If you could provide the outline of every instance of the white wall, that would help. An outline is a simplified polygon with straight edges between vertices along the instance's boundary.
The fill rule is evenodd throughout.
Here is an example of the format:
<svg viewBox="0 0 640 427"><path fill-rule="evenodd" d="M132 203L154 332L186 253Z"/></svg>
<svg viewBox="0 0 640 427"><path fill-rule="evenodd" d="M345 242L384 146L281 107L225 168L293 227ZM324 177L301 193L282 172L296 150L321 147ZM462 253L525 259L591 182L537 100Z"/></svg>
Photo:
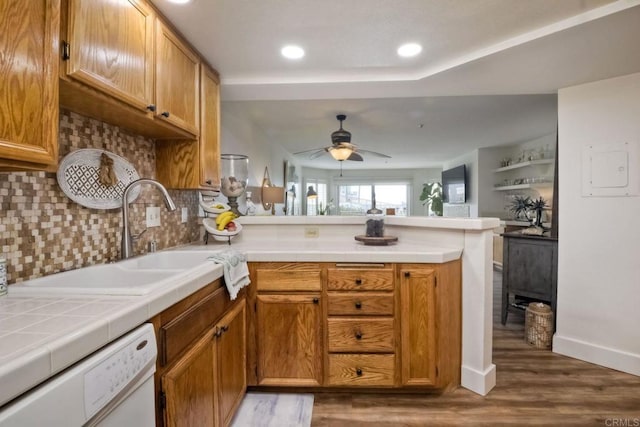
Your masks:
<svg viewBox="0 0 640 427"><path fill-rule="evenodd" d="M640 258L640 197L581 197L581 157L583 148L588 144L627 142L640 145L640 73L626 76L563 89L559 93L559 252L557 330L553 344L556 352L634 374L640 375Z"/></svg>
<svg viewBox="0 0 640 427"><path fill-rule="evenodd" d="M274 185L282 186L284 177L284 161L288 160L295 165L295 160L278 143L272 143L263 132L244 118L238 117L226 110L223 105L221 113L221 154L241 154L249 156L249 172L248 187L254 187L255 191L252 198L258 208L258 214L264 213L260 201L259 188L262 183L266 166L268 168L269 176ZM243 212L246 208L244 195L239 201L239 211ZM276 205L276 214L282 214L282 205ZM222 194L219 198L223 200Z"/></svg>

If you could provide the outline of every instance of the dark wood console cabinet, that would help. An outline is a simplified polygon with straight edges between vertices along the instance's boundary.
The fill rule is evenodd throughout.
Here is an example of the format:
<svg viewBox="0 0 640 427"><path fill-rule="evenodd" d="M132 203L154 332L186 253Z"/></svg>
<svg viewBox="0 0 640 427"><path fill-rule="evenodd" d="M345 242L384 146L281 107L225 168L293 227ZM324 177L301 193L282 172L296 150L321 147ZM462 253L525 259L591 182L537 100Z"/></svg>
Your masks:
<svg viewBox="0 0 640 427"><path fill-rule="evenodd" d="M508 311L518 309L511 306L510 298L538 301L548 303L551 307L555 317L556 311L557 278L557 238L541 236L529 236L516 233L503 233L503 271L502 294L502 307L501 316L502 324L506 324Z"/></svg>

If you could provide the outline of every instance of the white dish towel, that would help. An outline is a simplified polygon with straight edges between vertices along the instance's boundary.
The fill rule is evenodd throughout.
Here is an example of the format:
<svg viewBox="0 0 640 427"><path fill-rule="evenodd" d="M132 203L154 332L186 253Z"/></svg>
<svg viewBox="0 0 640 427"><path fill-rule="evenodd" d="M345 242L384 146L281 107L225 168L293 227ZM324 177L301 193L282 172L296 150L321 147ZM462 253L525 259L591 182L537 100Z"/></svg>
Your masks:
<svg viewBox="0 0 640 427"><path fill-rule="evenodd" d="M249 271L246 260L246 256L230 248L229 250L217 253L207 258L214 261L214 262L223 266L223 270L224 280L231 300L236 300L239 290L250 283L249 275Z"/></svg>

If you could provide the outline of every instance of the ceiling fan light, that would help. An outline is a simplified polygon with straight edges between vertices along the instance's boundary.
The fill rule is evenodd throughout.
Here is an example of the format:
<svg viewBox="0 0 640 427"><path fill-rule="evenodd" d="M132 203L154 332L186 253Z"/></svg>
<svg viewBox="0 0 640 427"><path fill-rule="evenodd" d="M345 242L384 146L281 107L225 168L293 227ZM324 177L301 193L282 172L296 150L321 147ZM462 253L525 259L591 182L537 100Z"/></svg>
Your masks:
<svg viewBox="0 0 640 427"><path fill-rule="evenodd" d="M347 160L353 152L353 149L348 147L330 147L329 151L331 155L335 160L342 161Z"/></svg>

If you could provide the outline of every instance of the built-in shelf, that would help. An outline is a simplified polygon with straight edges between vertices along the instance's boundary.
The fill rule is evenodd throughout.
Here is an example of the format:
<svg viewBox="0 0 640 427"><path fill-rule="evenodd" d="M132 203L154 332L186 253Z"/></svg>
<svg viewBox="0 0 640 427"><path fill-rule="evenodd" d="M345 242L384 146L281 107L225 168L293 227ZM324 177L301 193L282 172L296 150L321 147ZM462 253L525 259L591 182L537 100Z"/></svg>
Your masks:
<svg viewBox="0 0 640 427"><path fill-rule="evenodd" d="M545 182L543 183L532 183L512 185L504 186L494 187L494 191L499 191L516 190L527 189L546 188L550 188L553 184L550 182Z"/></svg>
<svg viewBox="0 0 640 427"><path fill-rule="evenodd" d="M502 172L525 167L530 166L550 164L554 162L553 158L548 159L544 159L534 160L522 162L499 168L494 170L494 172Z"/></svg>

